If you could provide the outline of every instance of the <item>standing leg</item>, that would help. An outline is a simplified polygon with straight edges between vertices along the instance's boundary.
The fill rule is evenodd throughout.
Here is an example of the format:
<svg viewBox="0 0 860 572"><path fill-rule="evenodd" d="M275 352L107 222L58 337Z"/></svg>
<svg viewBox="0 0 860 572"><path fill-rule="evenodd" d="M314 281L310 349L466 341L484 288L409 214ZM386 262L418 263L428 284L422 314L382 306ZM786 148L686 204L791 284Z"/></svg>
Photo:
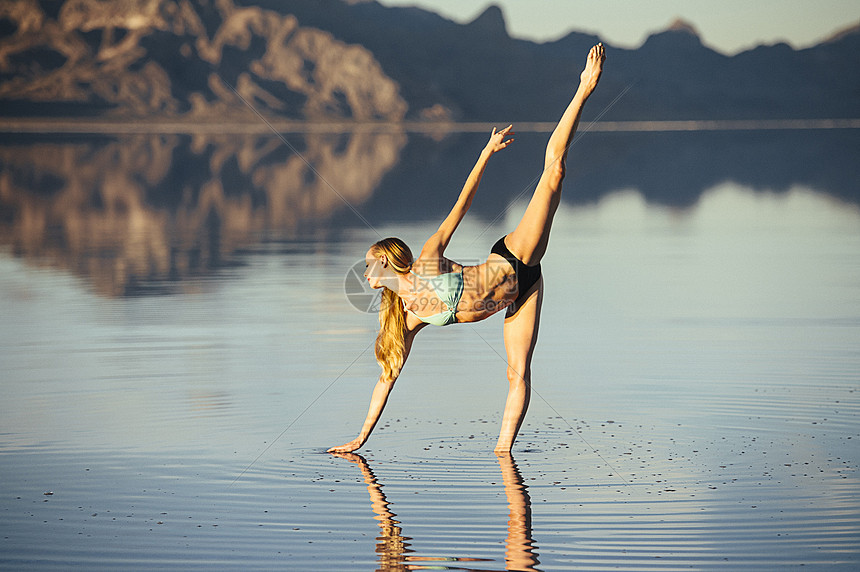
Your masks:
<svg viewBox="0 0 860 572"><path fill-rule="evenodd" d="M579 87L549 139L545 156L544 170L522 219L514 231L507 235L505 243L509 250L520 260L530 266L538 264L546 251L553 217L560 202L562 183L565 173L565 162L570 144L579 122L584 104L596 87L600 77L605 56L602 44L598 44L590 50L584 70L581 75Z"/></svg>
<svg viewBox="0 0 860 572"><path fill-rule="evenodd" d="M531 361L537 338L540 314L543 296L543 282L542 277L533 287L528 297L513 314L505 316L504 339L507 361L507 375L509 387L500 433L495 452L510 452L526 413L530 401L531 385Z"/></svg>

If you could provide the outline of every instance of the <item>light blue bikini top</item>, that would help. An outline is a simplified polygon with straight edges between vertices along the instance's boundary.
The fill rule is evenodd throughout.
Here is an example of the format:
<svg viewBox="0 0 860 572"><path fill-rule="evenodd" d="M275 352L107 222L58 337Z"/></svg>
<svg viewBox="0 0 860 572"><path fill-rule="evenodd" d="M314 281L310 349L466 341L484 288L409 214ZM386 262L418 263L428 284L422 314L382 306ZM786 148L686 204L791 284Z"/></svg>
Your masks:
<svg viewBox="0 0 860 572"><path fill-rule="evenodd" d="M407 310L423 322L433 325L440 326L448 325L456 322L456 308L462 296L464 288L464 279L462 270L459 272L452 272L429 277L422 276L414 272L413 273L432 288L441 301L444 302L448 309L442 312L426 317L420 316L409 310Z"/></svg>

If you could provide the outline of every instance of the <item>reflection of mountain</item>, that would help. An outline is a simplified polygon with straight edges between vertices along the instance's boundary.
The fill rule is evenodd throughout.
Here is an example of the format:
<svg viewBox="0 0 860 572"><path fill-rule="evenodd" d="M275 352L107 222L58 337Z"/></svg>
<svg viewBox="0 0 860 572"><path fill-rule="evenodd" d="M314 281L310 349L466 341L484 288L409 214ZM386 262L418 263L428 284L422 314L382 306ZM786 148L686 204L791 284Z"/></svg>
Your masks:
<svg viewBox="0 0 860 572"><path fill-rule="evenodd" d="M683 208L695 204L704 191L726 181L763 191L784 192L795 186L804 186L846 202L860 205L860 165L855 158L860 145L860 129L819 131L811 130L655 133L585 133L572 145L564 187L563 201L575 204L594 202L614 190L639 190L648 202ZM421 210L412 209L411 219L436 221L445 215L486 138L485 134L463 133L452 135L440 142L414 136L403 152L402 160L386 177L372 199L362 205L362 213L373 223L410 217L405 204L421 204ZM540 173L547 134L519 132L514 146L491 160L469 214L490 221L500 216L511 200L528 198ZM354 222L354 215L343 212L344 221Z"/></svg>
<svg viewBox="0 0 860 572"><path fill-rule="evenodd" d="M344 135L304 135L301 142L291 142L313 166L313 170L276 137L248 136L215 137L146 135L72 141L24 141L0 146L0 245L8 245L14 254L38 262L70 269L89 278L99 292L110 295L130 294L154 280L177 279L216 268L230 261L232 253L266 235L290 237L324 222L340 209L368 200L384 175L396 164L406 137L401 133L378 134L358 132Z"/></svg>
<svg viewBox="0 0 860 572"><path fill-rule="evenodd" d="M71 269L92 281L98 291L111 295L132 294L149 285L207 272L234 261L236 252L267 237L290 237L365 225L352 209L378 228L393 221L440 221L448 211L487 136L482 133L451 134L441 140L395 131L384 133L359 131L343 134L286 135L301 157L276 137L253 135L136 135L70 138L15 137L0 146L0 246L32 261ZM587 133L572 147L563 200L574 204L592 202L617 189L638 189L649 202L679 207L693 206L704 191L726 181L761 190L780 192L800 185L860 206L860 165L854 159L860 144L860 130L825 131L670 133ZM501 216L511 201L528 199L539 172L547 133L518 133L515 146L492 159L469 215L490 222Z"/></svg>

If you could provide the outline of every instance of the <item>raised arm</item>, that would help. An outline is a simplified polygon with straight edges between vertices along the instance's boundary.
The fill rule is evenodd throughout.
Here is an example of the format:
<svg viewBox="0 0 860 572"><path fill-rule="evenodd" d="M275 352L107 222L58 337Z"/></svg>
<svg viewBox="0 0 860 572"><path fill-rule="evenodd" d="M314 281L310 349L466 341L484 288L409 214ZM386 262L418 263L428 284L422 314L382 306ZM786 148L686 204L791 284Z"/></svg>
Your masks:
<svg viewBox="0 0 860 572"><path fill-rule="evenodd" d="M343 445L331 448L326 452L335 453L349 453L362 447L369 437L377 423L383 411L390 393L393 388L397 378L387 380L384 375L381 375L373 390L370 404L366 418L357 438ZM407 330L404 340L405 345L404 358L404 366L411 349L415 334L427 324L421 323Z"/></svg>
<svg viewBox="0 0 860 572"><path fill-rule="evenodd" d="M510 135L514 135L511 124L498 132L494 127L488 143L482 151L475 165L470 173L458 198L452 210L444 220L434 235L430 237L422 249L420 257L427 256L442 256L454 232L464 217L471 205L472 201L490 157L496 152L507 147L514 139L505 139Z"/></svg>

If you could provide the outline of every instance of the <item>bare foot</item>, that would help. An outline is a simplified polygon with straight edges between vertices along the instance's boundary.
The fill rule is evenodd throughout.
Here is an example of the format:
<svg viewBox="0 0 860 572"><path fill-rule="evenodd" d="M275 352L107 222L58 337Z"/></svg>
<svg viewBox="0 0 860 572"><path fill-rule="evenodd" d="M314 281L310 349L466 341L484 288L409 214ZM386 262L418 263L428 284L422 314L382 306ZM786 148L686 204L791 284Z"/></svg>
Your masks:
<svg viewBox="0 0 860 572"><path fill-rule="evenodd" d="M504 442L500 437L495 447L493 452L497 455L510 455L513 444L513 438L508 442Z"/></svg>
<svg viewBox="0 0 860 572"><path fill-rule="evenodd" d="M584 94L587 96L593 92L597 85L602 73L603 64L605 60L605 53L603 43L599 43L591 48L588 55L586 65L580 77L580 89L584 90Z"/></svg>

